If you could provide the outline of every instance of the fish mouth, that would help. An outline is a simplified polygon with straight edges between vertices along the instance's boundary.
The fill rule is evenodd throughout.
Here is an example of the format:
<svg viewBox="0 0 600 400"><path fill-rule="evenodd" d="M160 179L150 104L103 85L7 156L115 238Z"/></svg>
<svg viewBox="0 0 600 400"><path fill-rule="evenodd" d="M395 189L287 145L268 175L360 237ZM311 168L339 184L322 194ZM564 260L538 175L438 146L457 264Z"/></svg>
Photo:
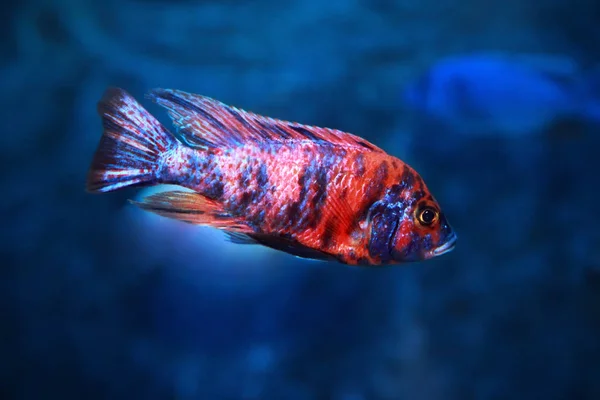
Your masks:
<svg viewBox="0 0 600 400"><path fill-rule="evenodd" d="M439 256L447 253L453 250L454 250L456 243L457 239L457 235L453 233L452 235L447 242L433 250L432 255L435 256Z"/></svg>

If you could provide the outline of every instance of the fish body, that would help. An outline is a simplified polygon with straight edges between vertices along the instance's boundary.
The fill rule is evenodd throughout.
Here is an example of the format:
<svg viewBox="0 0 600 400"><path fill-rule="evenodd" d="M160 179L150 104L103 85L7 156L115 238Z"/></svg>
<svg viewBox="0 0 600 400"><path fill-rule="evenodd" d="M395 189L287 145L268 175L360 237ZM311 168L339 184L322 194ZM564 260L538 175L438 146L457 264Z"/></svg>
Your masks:
<svg viewBox="0 0 600 400"><path fill-rule="evenodd" d="M148 211L190 223L211 226L225 231L232 242L263 245L301 257L334 261L354 265L385 265L427 259L453 250L456 236L422 178L408 165L358 136L331 129L315 127L264 117L235 108L206 97L175 90L157 89L150 92L149 98L167 109L177 129L177 136L172 134L125 91L114 88L107 90L98 107L105 129L88 174L87 189L92 192L106 192L137 185L173 184L185 187L189 191L171 191L152 195L135 204Z"/></svg>
<svg viewBox="0 0 600 400"><path fill-rule="evenodd" d="M600 123L600 94L597 83L600 75L596 69L584 74L569 58L556 56L506 54L489 52L450 57L439 61L418 78L407 85L403 92L404 104L426 117L442 123L456 132L471 135L485 135L520 136L540 132L560 119L576 119Z"/></svg>

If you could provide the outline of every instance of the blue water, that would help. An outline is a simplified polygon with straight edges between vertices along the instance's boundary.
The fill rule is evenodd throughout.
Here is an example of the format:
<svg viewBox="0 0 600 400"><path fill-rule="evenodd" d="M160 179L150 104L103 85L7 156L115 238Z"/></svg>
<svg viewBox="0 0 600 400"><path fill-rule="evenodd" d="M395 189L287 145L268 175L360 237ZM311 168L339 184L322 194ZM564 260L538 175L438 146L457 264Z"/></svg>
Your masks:
<svg viewBox="0 0 600 400"><path fill-rule="evenodd" d="M495 99L481 98L476 105L494 104L493 124L463 133L467 118L452 100L444 107L448 120L410 108L402 95L406 88L448 57L490 51L512 56L559 85L580 84L600 63L600 7L597 1L456 1L445 0L397 1L256 1L27 0L6 2L1 18L0 67L1 256L0 393L4 399L286 399L385 400L600 399L600 177L600 127L589 119L542 108L546 104L526 79L519 80L523 92L534 93L526 105L544 121L505 135L501 127L511 125L510 91ZM421 173L460 237L455 251L430 261L384 269L358 269L332 263L301 260L276 251L228 244L219 232L165 220L136 209L125 200L143 195L139 188L99 196L84 193L85 176L102 130L95 106L107 86L121 86L170 127L166 113L143 99L144 92L157 86L204 94L238 107L274 117L345 130L362 136L409 163ZM549 54L567 62L559 67L538 56ZM595 89L591 82L579 91L594 99ZM433 94L443 97L458 86L449 84Z"/></svg>

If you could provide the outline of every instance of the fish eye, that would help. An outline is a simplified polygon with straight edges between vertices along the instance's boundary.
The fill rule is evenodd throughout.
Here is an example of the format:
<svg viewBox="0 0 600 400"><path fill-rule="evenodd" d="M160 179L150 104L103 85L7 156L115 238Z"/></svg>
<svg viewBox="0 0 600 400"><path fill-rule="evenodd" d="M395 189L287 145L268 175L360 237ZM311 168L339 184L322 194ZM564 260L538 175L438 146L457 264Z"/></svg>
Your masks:
<svg viewBox="0 0 600 400"><path fill-rule="evenodd" d="M431 225L438 220L439 216L439 212L431 206L426 206L421 208L417 212L417 217L420 224L427 226Z"/></svg>

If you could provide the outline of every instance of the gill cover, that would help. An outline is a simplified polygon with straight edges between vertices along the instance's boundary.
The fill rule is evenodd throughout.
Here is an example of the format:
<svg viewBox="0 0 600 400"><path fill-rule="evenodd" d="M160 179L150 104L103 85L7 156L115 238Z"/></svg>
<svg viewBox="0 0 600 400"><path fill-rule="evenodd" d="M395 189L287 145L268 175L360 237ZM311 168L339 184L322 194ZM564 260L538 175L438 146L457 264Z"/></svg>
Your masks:
<svg viewBox="0 0 600 400"><path fill-rule="evenodd" d="M378 201L371 207L370 224L371 228L368 249L371 257L380 259L383 264L395 261L392 256L396 233L399 227L403 210L399 207L398 203L387 203L383 201Z"/></svg>

